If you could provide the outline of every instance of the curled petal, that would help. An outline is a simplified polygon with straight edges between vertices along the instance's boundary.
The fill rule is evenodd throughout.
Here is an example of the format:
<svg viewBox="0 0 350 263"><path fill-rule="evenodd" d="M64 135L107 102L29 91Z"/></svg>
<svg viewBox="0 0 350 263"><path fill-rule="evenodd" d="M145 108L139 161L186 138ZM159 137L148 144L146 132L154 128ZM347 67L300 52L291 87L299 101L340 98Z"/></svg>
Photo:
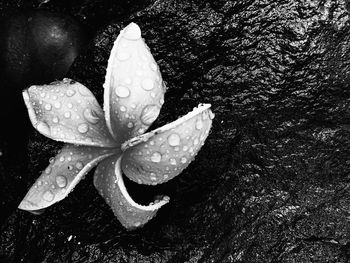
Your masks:
<svg viewBox="0 0 350 263"><path fill-rule="evenodd" d="M115 156L112 156L99 164L95 172L94 179L94 185L101 195L112 209L115 215L124 227L128 229L132 229L143 226L145 224L155 216L159 208L168 203L169 197L164 196L163 198L155 201L147 206L141 205L132 200L125 187L120 166L120 157L116 160Z"/></svg>
<svg viewBox="0 0 350 263"><path fill-rule="evenodd" d="M47 207L65 198L72 190L87 172L101 160L115 153L115 149L83 146L65 145L56 157L50 159L50 165L43 171L41 176L37 180L30 189L18 207L19 209L31 211L35 212L39 210Z"/></svg>
<svg viewBox="0 0 350 263"><path fill-rule="evenodd" d="M158 116L164 100L165 89L160 72L156 63L146 44L141 37L141 33L140 29L135 23L131 23L122 31L114 43L108 62L107 72L105 78L104 89L104 108L107 125L116 142L122 143L131 138L138 135L143 134Z"/></svg>
<svg viewBox="0 0 350 263"><path fill-rule="evenodd" d="M121 148L125 150L122 157L122 169L126 176L132 180L141 184L156 184L163 183L173 178L189 165L203 144L209 133L214 115L210 110L210 104L203 104L186 115L173 122L148 133L130 140L123 144Z"/></svg>
<svg viewBox="0 0 350 263"><path fill-rule="evenodd" d="M54 140L81 145L107 147L114 147L115 143L110 135L107 127L105 123L104 115L103 111L96 100L93 94L86 87L79 83L65 78L63 81L54 82L48 85L38 86L32 86L23 92L23 97L28 110L30 119L34 127L42 134Z"/></svg>

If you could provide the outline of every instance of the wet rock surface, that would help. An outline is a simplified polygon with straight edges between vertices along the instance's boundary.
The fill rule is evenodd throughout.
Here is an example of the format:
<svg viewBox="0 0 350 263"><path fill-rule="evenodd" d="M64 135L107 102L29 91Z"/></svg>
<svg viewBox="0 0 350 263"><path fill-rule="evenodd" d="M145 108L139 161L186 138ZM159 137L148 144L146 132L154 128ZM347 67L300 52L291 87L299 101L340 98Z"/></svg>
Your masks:
<svg viewBox="0 0 350 263"><path fill-rule="evenodd" d="M349 262L350 258L350 113L349 64L350 58L348 1L246 1L156 1L142 7L128 1L130 9L116 3L106 7L106 21L98 28L93 26L100 15L99 1L83 1L86 12L73 14L97 32L90 45L78 58L67 76L87 85L102 104L102 88L108 56L114 40L122 28L132 21L140 25L145 39L159 65L168 89L160 116L151 129L167 123L188 112L200 102L211 103L215 115L212 131L195 161L177 178L160 186L139 186L127 181L127 187L136 201L147 203L154 195L165 194L171 197L170 203L160 210L156 218L141 229L134 231L125 231L93 186L91 172L66 199L49 208L40 217L15 209L28 189L48 163L48 158L55 155L62 145L43 137L27 125L28 140L9 140L12 127L3 126L1 143L0 169L2 220L0 239L0 262L290 262ZM52 1L47 3L49 9L66 11L64 6ZM14 95L17 107L22 107L19 97ZM11 9L4 4L2 10Z"/></svg>

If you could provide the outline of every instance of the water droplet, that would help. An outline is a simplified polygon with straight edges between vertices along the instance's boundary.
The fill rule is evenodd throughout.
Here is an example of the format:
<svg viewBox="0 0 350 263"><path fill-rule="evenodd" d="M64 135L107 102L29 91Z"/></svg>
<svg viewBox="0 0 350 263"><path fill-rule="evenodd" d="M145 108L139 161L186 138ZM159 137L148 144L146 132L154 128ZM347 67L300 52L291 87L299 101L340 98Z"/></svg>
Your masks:
<svg viewBox="0 0 350 263"><path fill-rule="evenodd" d="M175 159L173 158L170 159L170 164L172 165L176 165L177 163Z"/></svg>
<svg viewBox="0 0 350 263"><path fill-rule="evenodd" d="M160 105L163 105L164 103L164 98L161 98L159 101Z"/></svg>
<svg viewBox="0 0 350 263"><path fill-rule="evenodd" d="M132 128L133 127L133 123L131 122L130 121L127 125L128 128Z"/></svg>
<svg viewBox="0 0 350 263"><path fill-rule="evenodd" d="M57 102L54 103L54 107L57 109L59 109L61 107L61 103L57 101Z"/></svg>
<svg viewBox="0 0 350 263"><path fill-rule="evenodd" d="M129 53L120 51L117 53L117 59L121 61L125 61L125 60L129 59L130 55Z"/></svg>
<svg viewBox="0 0 350 263"><path fill-rule="evenodd" d="M38 126L36 127L39 132L45 135L50 135L50 127L44 122L40 122L36 125Z"/></svg>
<svg viewBox="0 0 350 263"><path fill-rule="evenodd" d="M200 130L201 129L203 128L203 123L201 119L198 119L195 125L196 129Z"/></svg>
<svg viewBox="0 0 350 263"><path fill-rule="evenodd" d="M44 106L45 110L50 111L52 109L52 105L51 104L47 104Z"/></svg>
<svg viewBox="0 0 350 263"><path fill-rule="evenodd" d="M78 86L77 84L77 89L80 94L84 96L91 96L91 93L89 89L88 89L84 86L80 84Z"/></svg>
<svg viewBox="0 0 350 263"><path fill-rule="evenodd" d="M93 124L96 124L99 120L100 119L96 113L96 112L90 109L91 108L86 108L83 113L83 115L87 121Z"/></svg>
<svg viewBox="0 0 350 263"><path fill-rule="evenodd" d="M183 146L183 151L187 151L188 150L188 146L184 145L186 146Z"/></svg>
<svg viewBox="0 0 350 263"><path fill-rule="evenodd" d="M169 175L168 174L164 174L163 177L164 179L168 179Z"/></svg>
<svg viewBox="0 0 350 263"><path fill-rule="evenodd" d="M66 92L66 94L69 98L70 97L72 96L76 93L75 90L68 89Z"/></svg>
<svg viewBox="0 0 350 263"><path fill-rule="evenodd" d="M151 161L157 163L161 161L161 157L162 157L160 153L158 152L154 152L151 157Z"/></svg>
<svg viewBox="0 0 350 263"><path fill-rule="evenodd" d="M88 132L89 128L88 124L84 123L83 123L78 126L78 130L80 133L84 133Z"/></svg>
<svg viewBox="0 0 350 263"><path fill-rule="evenodd" d="M42 181L38 181L38 184L36 185L41 186L43 184Z"/></svg>
<svg viewBox="0 0 350 263"><path fill-rule="evenodd" d="M150 125L155 121L158 116L160 112L160 108L156 105L152 104L153 105L149 105L144 108L141 115L141 121L146 125Z"/></svg>
<svg viewBox="0 0 350 263"><path fill-rule="evenodd" d="M56 178L56 182L59 187L62 188L66 186L67 185L67 181L66 177L62 175L58 175Z"/></svg>
<svg viewBox="0 0 350 263"><path fill-rule="evenodd" d="M118 86L115 88L115 92L118 97L125 98L129 96L130 95L130 91L127 87L123 86Z"/></svg>
<svg viewBox="0 0 350 263"><path fill-rule="evenodd" d="M73 104L71 103L69 103L67 104L68 108L72 109L73 108Z"/></svg>
<svg viewBox="0 0 350 263"><path fill-rule="evenodd" d="M152 90L154 87L154 82L150 79L147 78L147 79L142 80L142 88L147 91Z"/></svg>
<svg viewBox="0 0 350 263"><path fill-rule="evenodd" d="M54 195L51 190L48 190L44 192L42 197L43 197L44 200L48 202L49 202L53 201L54 197Z"/></svg>
<svg viewBox="0 0 350 263"><path fill-rule="evenodd" d="M125 106L121 106L120 109L121 112L125 112L126 111L126 107Z"/></svg>
<svg viewBox="0 0 350 263"><path fill-rule="evenodd" d="M184 157L182 157L180 161L182 162L180 163L184 163L183 164L187 162L187 159Z"/></svg>
<svg viewBox="0 0 350 263"><path fill-rule="evenodd" d="M45 94L47 93L43 92L39 94L41 95L40 96L43 98L47 95Z"/></svg>
<svg viewBox="0 0 350 263"><path fill-rule="evenodd" d="M123 33L123 37L129 40L137 40L141 38L141 31L138 25L134 23L130 23L124 30Z"/></svg>
<svg viewBox="0 0 350 263"><path fill-rule="evenodd" d="M49 160L49 163L53 163L55 160L54 156L53 158L52 156Z"/></svg>
<svg viewBox="0 0 350 263"><path fill-rule="evenodd" d="M199 141L198 138L195 138L193 144L196 145L200 142Z"/></svg>
<svg viewBox="0 0 350 263"><path fill-rule="evenodd" d="M176 146L180 144L180 136L178 134L175 133L171 134L168 138L168 142L170 146Z"/></svg>
<svg viewBox="0 0 350 263"><path fill-rule="evenodd" d="M72 165L68 165L67 168L69 170L73 170L73 166Z"/></svg>
<svg viewBox="0 0 350 263"><path fill-rule="evenodd" d="M59 122L59 118L55 116L54 118L53 116L53 120L52 118L53 123L58 123Z"/></svg>
<svg viewBox="0 0 350 263"><path fill-rule="evenodd" d="M71 113L67 111L67 112L64 113L64 117L66 118L70 118L71 117Z"/></svg>
<svg viewBox="0 0 350 263"><path fill-rule="evenodd" d="M76 164L76 168L80 170L84 167L83 163L81 162L77 162Z"/></svg>
<svg viewBox="0 0 350 263"><path fill-rule="evenodd" d="M153 181L156 181L157 179L156 174L155 173L151 173L150 175L150 179Z"/></svg>
<svg viewBox="0 0 350 263"><path fill-rule="evenodd" d="M61 156L59 160L62 162L64 162L65 161L65 157L63 156Z"/></svg>

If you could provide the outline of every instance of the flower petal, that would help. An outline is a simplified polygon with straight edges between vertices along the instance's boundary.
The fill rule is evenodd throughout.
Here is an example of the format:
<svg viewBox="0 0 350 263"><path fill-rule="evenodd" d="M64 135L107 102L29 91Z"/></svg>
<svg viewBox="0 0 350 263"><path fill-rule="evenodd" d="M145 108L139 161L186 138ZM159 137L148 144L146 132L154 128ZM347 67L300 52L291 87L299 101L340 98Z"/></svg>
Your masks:
<svg viewBox="0 0 350 263"><path fill-rule="evenodd" d="M96 100L93 94L86 87L79 83L65 78L63 81L54 82L48 85L36 86L32 86L23 92L23 97L28 109L30 119L34 127L42 134L54 140L81 145L108 147L112 147L116 145L109 133L108 129L105 123L103 111Z"/></svg>
<svg viewBox="0 0 350 263"><path fill-rule="evenodd" d="M18 208L23 210L36 211L47 207L65 198L69 193L88 171L101 160L115 153L115 149L81 146L65 145L55 158L51 158L49 165L33 185L28 192L20 204Z"/></svg>
<svg viewBox="0 0 350 263"><path fill-rule="evenodd" d="M125 29L121 31L113 46L108 62L107 72L105 78L104 89L104 108L107 125L114 138L120 143L122 143L131 138L138 135L143 134L154 121L158 117L161 107L164 102L164 97L165 89L159 69L149 49L141 37L141 33L140 29L135 23L131 23Z"/></svg>
<svg viewBox="0 0 350 263"><path fill-rule="evenodd" d="M141 184L156 184L163 183L173 178L186 168L200 149L209 133L214 115L210 110L210 104L203 104L193 110L193 111L173 122L148 133L130 140L122 145L122 150L126 149L122 157L122 170L130 179Z"/></svg>
<svg viewBox="0 0 350 263"><path fill-rule="evenodd" d="M105 199L107 203L112 209L115 215L124 227L128 229L133 229L142 226L154 217L160 207L168 203L169 197L164 196L161 200L155 200L155 202L147 206L141 205L132 200L125 187L120 166L120 157L116 160L115 156L112 156L99 164L95 172L94 179L94 184L101 196Z"/></svg>

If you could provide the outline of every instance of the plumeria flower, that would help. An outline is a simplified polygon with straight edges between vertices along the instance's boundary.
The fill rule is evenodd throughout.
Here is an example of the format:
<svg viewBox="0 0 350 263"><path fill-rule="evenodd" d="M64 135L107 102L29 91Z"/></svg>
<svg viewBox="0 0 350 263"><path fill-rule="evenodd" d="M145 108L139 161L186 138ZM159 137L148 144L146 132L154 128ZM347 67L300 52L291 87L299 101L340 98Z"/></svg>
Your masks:
<svg viewBox="0 0 350 263"><path fill-rule="evenodd" d="M97 165L94 175L94 185L113 211L123 226L129 229L140 227L154 217L158 209L169 201L169 197L164 196L145 206L136 203L129 195L123 181L122 173L136 183L150 185L163 183L173 178L189 165L203 144L209 132L214 115L210 110L210 104L201 104L191 112L175 121L152 131L144 133L157 118L164 100L165 87L157 65L147 46L141 37L141 30L135 23L131 23L120 33L113 46L108 63L104 86L104 109L102 110L91 91L81 84L70 79L54 82L48 85L32 86L22 94L33 126L43 135L54 140L67 143L55 157L50 159L48 166L30 189L20 204L19 209L37 212L65 198L83 177L88 172Z"/></svg>

